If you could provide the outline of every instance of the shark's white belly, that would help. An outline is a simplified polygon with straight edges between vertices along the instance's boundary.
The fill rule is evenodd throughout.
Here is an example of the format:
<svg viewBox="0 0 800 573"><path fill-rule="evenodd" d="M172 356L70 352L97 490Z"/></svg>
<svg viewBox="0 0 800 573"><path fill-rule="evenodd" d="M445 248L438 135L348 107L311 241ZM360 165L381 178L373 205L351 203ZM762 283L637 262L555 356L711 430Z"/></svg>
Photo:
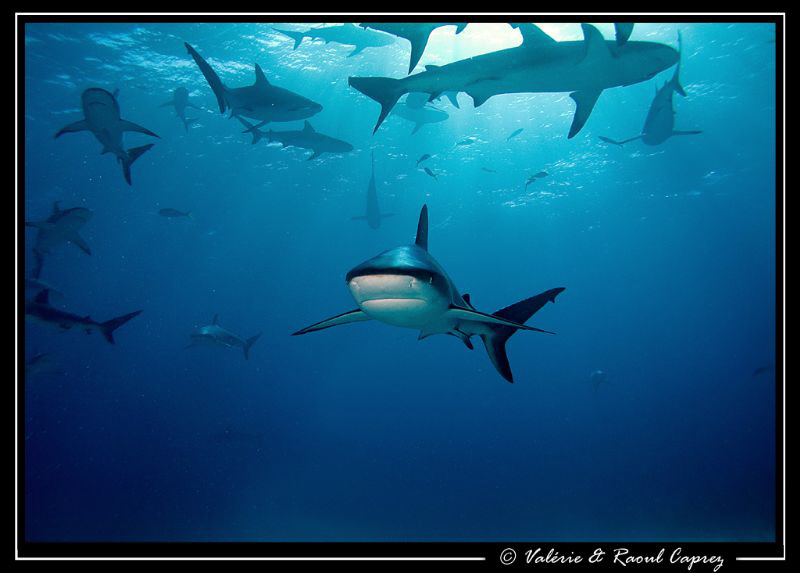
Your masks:
<svg viewBox="0 0 800 573"><path fill-rule="evenodd" d="M396 326L418 329L422 329L443 321L450 304L449 298L427 281L407 275L395 274L377 274L354 277L348 284L351 293L359 307L368 315L374 319Z"/></svg>

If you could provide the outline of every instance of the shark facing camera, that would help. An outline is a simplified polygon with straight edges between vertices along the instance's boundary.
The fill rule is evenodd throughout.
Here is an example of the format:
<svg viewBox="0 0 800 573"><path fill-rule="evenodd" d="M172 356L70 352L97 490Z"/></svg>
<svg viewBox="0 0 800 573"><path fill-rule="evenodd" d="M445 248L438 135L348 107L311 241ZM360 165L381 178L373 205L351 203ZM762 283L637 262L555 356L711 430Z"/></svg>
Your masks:
<svg viewBox="0 0 800 573"><path fill-rule="evenodd" d="M419 330L419 340L435 334L447 334L460 339L469 349L473 349L471 336L480 336L489 357L499 374L509 382L514 382L505 347L507 340L518 330L554 333L523 324L548 302L554 302L557 295L565 289L561 287L551 289L490 314L479 311L472 305L469 294L461 294L444 269L428 251L428 210L425 204L420 212L415 243L386 250L351 269L346 275L345 280L358 308L319 322L293 333L299 335L348 323L375 320L394 326Z"/></svg>

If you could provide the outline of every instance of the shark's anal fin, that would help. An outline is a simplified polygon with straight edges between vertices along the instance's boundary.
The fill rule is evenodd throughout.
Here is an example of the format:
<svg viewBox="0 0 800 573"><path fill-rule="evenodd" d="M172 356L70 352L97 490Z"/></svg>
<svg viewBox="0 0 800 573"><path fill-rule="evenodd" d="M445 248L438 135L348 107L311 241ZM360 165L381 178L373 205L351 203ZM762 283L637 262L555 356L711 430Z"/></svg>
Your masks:
<svg viewBox="0 0 800 573"><path fill-rule="evenodd" d="M369 316L360 309L355 309L335 316L314 324L292 333L292 336L299 335L332 327L344 324L372 320Z"/></svg>
<svg viewBox="0 0 800 573"><path fill-rule="evenodd" d="M415 242L416 245L427 251L428 249L428 216L427 205L425 204L422 208L420 214Z"/></svg>
<svg viewBox="0 0 800 573"><path fill-rule="evenodd" d="M574 137L582 128L586 122L597 100L602 92L602 89L595 89L593 90L585 90L573 92L569 95L576 103L576 108L571 126L568 135L568 139Z"/></svg>

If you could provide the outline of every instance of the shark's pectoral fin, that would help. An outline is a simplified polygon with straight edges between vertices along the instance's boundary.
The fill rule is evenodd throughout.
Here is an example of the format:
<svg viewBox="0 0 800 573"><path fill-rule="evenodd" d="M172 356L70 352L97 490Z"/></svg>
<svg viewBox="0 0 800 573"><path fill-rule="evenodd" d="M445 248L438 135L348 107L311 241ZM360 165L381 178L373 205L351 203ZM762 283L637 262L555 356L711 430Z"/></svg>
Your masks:
<svg viewBox="0 0 800 573"><path fill-rule="evenodd" d="M158 135L147 129L139 125L129 121L120 119L121 131L131 131L138 132L156 137L160 137Z"/></svg>
<svg viewBox="0 0 800 573"><path fill-rule="evenodd" d="M216 73L204 59L187 43L183 43L189 53L195 61L215 94L220 109L220 113L224 113L228 106L225 100L225 90L224 85Z"/></svg>
<svg viewBox="0 0 800 573"><path fill-rule="evenodd" d="M306 160L309 161L310 161L320 156L323 152L318 150L314 150L313 154Z"/></svg>
<svg viewBox="0 0 800 573"><path fill-rule="evenodd" d="M568 134L568 139L574 137L582 128L586 122L599 96L602 92L602 89L597 89L593 90L585 90L573 92L569 95L576 103L576 110L574 114L573 121Z"/></svg>
<svg viewBox="0 0 800 573"><path fill-rule="evenodd" d="M354 50L349 53L346 57L351 57L363 51L366 46L359 46L357 45L354 49Z"/></svg>
<svg viewBox="0 0 800 573"><path fill-rule="evenodd" d="M82 237L76 233L68 239L88 255L91 255L91 251L88 245Z"/></svg>
<svg viewBox="0 0 800 573"><path fill-rule="evenodd" d="M304 328L296 332L292 333L292 336L299 335L332 327L344 324L372 320L369 316L360 309L355 309L330 318Z"/></svg>
<svg viewBox="0 0 800 573"><path fill-rule="evenodd" d="M90 129L85 119L83 119L69 124L60 129L54 136L54 138L57 138L64 133L78 132Z"/></svg>
<svg viewBox="0 0 800 573"><path fill-rule="evenodd" d="M452 105L458 109L460 109L460 107L457 98L457 92L444 92L443 95L448 98Z"/></svg>
<svg viewBox="0 0 800 573"><path fill-rule="evenodd" d="M480 89L486 85L482 83L473 84L466 92L473 100L473 106L476 108L480 106L493 95L496 95L490 91L485 89Z"/></svg>
<svg viewBox="0 0 800 573"><path fill-rule="evenodd" d="M422 122L417 122L412 130L411 135L413 135L417 133L424 125L424 123Z"/></svg>

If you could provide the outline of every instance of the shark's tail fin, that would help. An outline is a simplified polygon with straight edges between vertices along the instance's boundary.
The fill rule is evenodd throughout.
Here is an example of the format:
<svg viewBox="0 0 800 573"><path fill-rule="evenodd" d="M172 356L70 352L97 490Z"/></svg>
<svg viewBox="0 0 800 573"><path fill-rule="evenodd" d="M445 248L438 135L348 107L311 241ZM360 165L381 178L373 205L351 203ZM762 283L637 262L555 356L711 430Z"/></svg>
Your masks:
<svg viewBox="0 0 800 573"><path fill-rule="evenodd" d="M620 141L616 140L603 136L598 136L600 140L604 142L609 144L613 144L618 146L622 146L626 143L641 138L641 135L637 136Z"/></svg>
<svg viewBox="0 0 800 573"><path fill-rule="evenodd" d="M682 48L682 37L679 30L678 34L679 52L679 57L678 62L676 66L674 74L670 81L674 91L685 97L687 95L685 91L680 82L680 78L679 77L681 64Z"/></svg>
<svg viewBox="0 0 800 573"><path fill-rule="evenodd" d="M492 334L482 334L481 337L486 348L488 356L499 373L509 382L513 382L513 378L505 347L507 340L519 329L503 325L491 325ZM544 292L497 311L494 315L517 323L522 324L548 302L554 302L557 295L566 289L559 287Z"/></svg>
<svg viewBox="0 0 800 573"><path fill-rule="evenodd" d="M198 121L198 118L185 118L183 121L185 128L185 129L188 134L189 128L189 127Z"/></svg>
<svg viewBox="0 0 800 573"><path fill-rule="evenodd" d="M291 38L294 40L293 50L297 49L305 36L304 32L284 30L273 28L274 30Z"/></svg>
<svg viewBox="0 0 800 573"><path fill-rule="evenodd" d="M146 145L129 149L127 153L127 157L121 160L124 176L127 183L131 186L131 174L130 169L135 160L139 158L142 154L151 148L155 144L148 144Z"/></svg>
<svg viewBox="0 0 800 573"><path fill-rule="evenodd" d="M215 94L220 109L220 113L224 113L227 108L224 93L224 85L219 77L205 60L200 56L198 52L187 43L184 43L188 53L192 56Z"/></svg>
<svg viewBox="0 0 800 573"><path fill-rule="evenodd" d="M372 134L374 134L378 128L391 111L401 97L409 91L402 86L401 80L383 77L349 77L348 81L349 85L377 102L381 104L381 112Z"/></svg>
<svg viewBox="0 0 800 573"><path fill-rule="evenodd" d="M245 359L249 359L249 352L250 348L256 341L260 337L262 333L259 333L247 339L243 348Z"/></svg>
<svg viewBox="0 0 800 573"><path fill-rule="evenodd" d="M142 309L134 312L115 318L100 324L101 331L103 335L110 344L115 344L112 332L142 312Z"/></svg>

